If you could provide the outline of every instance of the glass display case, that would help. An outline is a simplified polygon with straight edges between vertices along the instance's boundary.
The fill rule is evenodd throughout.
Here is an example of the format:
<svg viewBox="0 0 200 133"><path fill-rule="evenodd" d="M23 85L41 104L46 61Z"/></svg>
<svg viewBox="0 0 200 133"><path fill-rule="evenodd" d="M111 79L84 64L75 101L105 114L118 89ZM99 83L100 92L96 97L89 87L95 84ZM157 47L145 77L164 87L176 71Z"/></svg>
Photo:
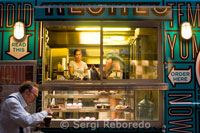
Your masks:
<svg viewBox="0 0 200 133"><path fill-rule="evenodd" d="M53 110L53 116L52 123L51 127L59 127L59 122L64 120L69 122L76 121L86 121L90 122L95 121L101 122L108 121L108 122L115 121L126 122L135 121L139 122L140 121L150 122L153 127L155 126L158 127L162 124L162 118L163 94L162 90L166 90L169 86L166 84L134 84L114 83L116 84L108 83L103 84L101 83L76 83L72 85L68 84L60 84L44 84L39 87L43 90L42 97L42 108L45 109L49 107ZM73 123L69 126L73 127Z"/></svg>

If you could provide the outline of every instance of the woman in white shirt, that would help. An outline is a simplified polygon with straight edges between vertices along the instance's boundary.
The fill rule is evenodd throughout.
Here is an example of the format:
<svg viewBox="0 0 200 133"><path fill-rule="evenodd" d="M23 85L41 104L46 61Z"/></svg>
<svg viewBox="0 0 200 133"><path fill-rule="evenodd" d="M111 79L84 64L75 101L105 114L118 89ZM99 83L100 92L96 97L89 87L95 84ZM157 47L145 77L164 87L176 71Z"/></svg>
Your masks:
<svg viewBox="0 0 200 133"><path fill-rule="evenodd" d="M76 79L80 79L82 80L83 78L88 76L88 67L86 63L82 61L82 53L80 49L77 49L74 51L75 61L70 61L69 68L69 73L71 77Z"/></svg>

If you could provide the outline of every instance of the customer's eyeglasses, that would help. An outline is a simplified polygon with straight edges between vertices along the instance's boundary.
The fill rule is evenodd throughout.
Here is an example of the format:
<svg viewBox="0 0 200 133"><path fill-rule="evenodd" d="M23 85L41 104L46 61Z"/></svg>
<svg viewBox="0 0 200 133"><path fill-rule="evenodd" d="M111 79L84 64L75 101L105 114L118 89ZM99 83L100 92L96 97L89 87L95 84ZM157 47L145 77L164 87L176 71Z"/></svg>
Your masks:
<svg viewBox="0 0 200 133"><path fill-rule="evenodd" d="M38 96L38 95L31 91L29 92L32 93L36 99Z"/></svg>

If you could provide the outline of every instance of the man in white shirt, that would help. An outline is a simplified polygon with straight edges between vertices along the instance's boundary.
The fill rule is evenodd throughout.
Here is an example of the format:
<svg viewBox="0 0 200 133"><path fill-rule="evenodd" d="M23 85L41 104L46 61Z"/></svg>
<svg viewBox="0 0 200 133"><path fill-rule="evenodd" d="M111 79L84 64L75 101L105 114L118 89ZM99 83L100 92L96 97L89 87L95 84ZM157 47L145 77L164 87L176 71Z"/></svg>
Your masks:
<svg viewBox="0 0 200 133"><path fill-rule="evenodd" d="M7 97L3 103L1 108L0 119L0 133L21 133L26 132L26 129L25 128L29 126L33 126L41 122L42 122L43 118L44 118L49 114L51 114L51 110L49 109L47 109L38 113L31 114L26 111L25 108L29 105L35 101L38 95L38 90L39 92L38 86L37 84L30 81L26 81L20 86L19 91L20 92L14 93L12 94Z"/></svg>

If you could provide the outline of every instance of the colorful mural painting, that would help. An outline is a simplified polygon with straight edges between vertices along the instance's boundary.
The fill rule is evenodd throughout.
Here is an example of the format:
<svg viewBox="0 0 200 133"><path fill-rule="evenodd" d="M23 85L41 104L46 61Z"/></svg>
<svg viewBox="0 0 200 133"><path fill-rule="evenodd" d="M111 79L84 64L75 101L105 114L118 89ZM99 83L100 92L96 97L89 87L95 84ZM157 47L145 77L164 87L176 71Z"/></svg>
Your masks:
<svg viewBox="0 0 200 133"><path fill-rule="evenodd" d="M163 83L168 83L168 90L164 90L163 103L163 125L158 128L154 127L147 129L129 129L126 131L135 131L139 132L146 131L165 132L169 133L176 132L185 132L196 133L200 132L200 127L199 125L200 117L200 56L199 52L200 48L200 2L197 0L117 0L66 0L26 0L22 1L16 0L0 0L0 87L6 89L5 85L19 85L20 82L23 82L26 74L22 73L27 66L19 66L17 62L15 66L6 66L1 62L6 61L28 61L33 60L37 62L37 71L35 74L38 84L42 82L42 77L44 73L43 64L44 36L44 22L53 21L63 23L61 22L98 21L111 21L114 23L118 21L138 22L147 21L147 22L156 21L161 23L161 36L162 54L162 59ZM20 42L16 41L13 36L13 28L16 21L20 21L24 22L26 31L26 36L24 40ZM188 40L183 39L180 32L181 28L181 24L186 21L191 23L192 29L192 37ZM15 71L17 80L14 79L8 83L4 78L12 75ZM123 131L127 129L102 129L100 127L97 131ZM41 109L41 96L37 102L37 111ZM42 129L45 131L57 131L62 129ZM2 91L0 91L0 98L3 99ZM69 128L64 131L71 131L75 129ZM18 74L24 77L18 78L17 74ZM81 131L85 131L83 128Z"/></svg>

